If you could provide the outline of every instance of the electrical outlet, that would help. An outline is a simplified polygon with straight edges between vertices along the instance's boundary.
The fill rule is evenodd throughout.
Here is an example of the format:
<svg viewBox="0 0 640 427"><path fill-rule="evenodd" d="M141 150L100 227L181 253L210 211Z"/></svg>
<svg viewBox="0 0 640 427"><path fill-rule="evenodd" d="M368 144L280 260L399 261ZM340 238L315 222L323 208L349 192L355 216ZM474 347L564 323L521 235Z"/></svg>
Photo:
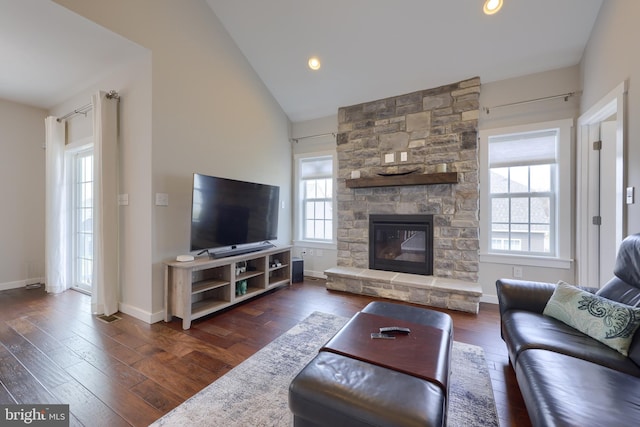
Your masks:
<svg viewBox="0 0 640 427"><path fill-rule="evenodd" d="M393 153L386 153L382 155L384 164L393 163L395 162L395 152L391 152Z"/></svg>
<svg viewBox="0 0 640 427"><path fill-rule="evenodd" d="M309 255L312 256L314 255L314 251L313 249L309 249Z"/></svg>
<svg viewBox="0 0 640 427"><path fill-rule="evenodd" d="M158 206L168 206L169 204L169 197L168 193L156 193L155 196L155 205Z"/></svg>
<svg viewBox="0 0 640 427"><path fill-rule="evenodd" d="M513 277L516 278L522 278L523 276L523 268L520 266L514 266L513 269Z"/></svg>

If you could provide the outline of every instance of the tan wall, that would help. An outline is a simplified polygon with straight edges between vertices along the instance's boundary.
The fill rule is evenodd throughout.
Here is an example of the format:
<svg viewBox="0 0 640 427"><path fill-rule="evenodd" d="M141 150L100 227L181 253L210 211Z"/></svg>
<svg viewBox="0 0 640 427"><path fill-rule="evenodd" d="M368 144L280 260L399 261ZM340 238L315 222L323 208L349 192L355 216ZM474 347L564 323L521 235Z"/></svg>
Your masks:
<svg viewBox="0 0 640 427"><path fill-rule="evenodd" d="M627 224L624 235L640 232L640 203L637 199L640 185L640 146L638 142L640 138L640 91L638 87L640 83L640 57L637 53L637 40L640 40L640 27L637 22L640 15L640 3L636 0L609 0L604 1L586 49L581 65L583 93L580 109L584 113L606 95L624 81L628 81L628 93L626 99L627 115L626 139L625 186L636 186L636 202L631 205L625 205Z"/></svg>
<svg viewBox="0 0 640 427"><path fill-rule="evenodd" d="M30 283L40 282L44 276L44 217L45 195L45 151L43 147L45 139L44 119L47 111L0 99L0 193L2 200L2 208L0 214L0 290L20 287Z"/></svg>

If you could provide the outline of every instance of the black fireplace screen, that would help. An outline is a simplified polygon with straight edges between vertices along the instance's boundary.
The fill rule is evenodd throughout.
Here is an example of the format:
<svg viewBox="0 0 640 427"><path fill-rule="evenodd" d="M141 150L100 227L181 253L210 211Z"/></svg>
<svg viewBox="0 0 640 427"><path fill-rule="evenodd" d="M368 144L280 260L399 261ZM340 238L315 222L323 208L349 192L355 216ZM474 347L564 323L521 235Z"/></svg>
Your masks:
<svg viewBox="0 0 640 427"><path fill-rule="evenodd" d="M380 270L427 275L433 274L433 215L369 215L369 268Z"/></svg>

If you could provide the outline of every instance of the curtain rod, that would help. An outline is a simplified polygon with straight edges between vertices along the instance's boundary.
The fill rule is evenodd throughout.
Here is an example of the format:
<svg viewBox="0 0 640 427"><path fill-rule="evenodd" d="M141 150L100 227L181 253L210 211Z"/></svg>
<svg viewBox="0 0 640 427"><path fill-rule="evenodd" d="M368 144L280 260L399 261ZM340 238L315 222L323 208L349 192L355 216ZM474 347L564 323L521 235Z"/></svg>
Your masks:
<svg viewBox="0 0 640 427"><path fill-rule="evenodd" d="M486 114L490 114L490 110L497 108L501 108L503 107L519 105L537 102L547 100L560 98L564 98L565 103L568 99L576 94L576 92L568 92L568 93L544 97L528 100L510 103L498 105L491 107L482 107Z"/></svg>
<svg viewBox="0 0 640 427"><path fill-rule="evenodd" d="M57 119L58 122L60 122L75 115L82 114L86 117L86 114L93 109L92 104L86 104L72 111ZM119 100L119 95L117 91L112 90L105 95L109 99L115 99Z"/></svg>
<svg viewBox="0 0 640 427"><path fill-rule="evenodd" d="M297 143L301 140L306 139L317 138L331 135L331 136L335 138L337 133L333 132L329 132L327 133L318 134L314 135L304 136L297 138L291 138L290 141L293 142Z"/></svg>

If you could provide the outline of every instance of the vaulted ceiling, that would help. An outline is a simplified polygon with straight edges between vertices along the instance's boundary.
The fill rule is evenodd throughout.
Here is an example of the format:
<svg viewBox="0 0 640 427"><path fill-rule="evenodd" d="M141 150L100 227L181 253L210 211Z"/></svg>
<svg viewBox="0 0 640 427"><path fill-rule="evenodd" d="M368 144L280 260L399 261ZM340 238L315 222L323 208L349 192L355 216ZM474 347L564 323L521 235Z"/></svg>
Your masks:
<svg viewBox="0 0 640 427"><path fill-rule="evenodd" d="M221 22L291 121L295 122L333 115L340 107L438 86L477 76L485 83L578 64L603 0L507 0L499 13L489 17L482 13L483 0L206 0ZM45 108L58 104L75 91L85 87L141 52L138 46L47 0L0 0L0 49L4 63L0 70L0 97ZM323 61L320 70L313 72L307 66L307 59L315 54Z"/></svg>
<svg viewBox="0 0 640 427"><path fill-rule="evenodd" d="M503 10L492 16L483 15L482 8L484 0L321 0L244 0L206 0L292 121L299 121L335 114L339 107L439 86L477 76L485 83L573 65L579 62L601 4L602 0L504 0ZM320 70L313 73L307 66L307 59L315 54L323 61Z"/></svg>

